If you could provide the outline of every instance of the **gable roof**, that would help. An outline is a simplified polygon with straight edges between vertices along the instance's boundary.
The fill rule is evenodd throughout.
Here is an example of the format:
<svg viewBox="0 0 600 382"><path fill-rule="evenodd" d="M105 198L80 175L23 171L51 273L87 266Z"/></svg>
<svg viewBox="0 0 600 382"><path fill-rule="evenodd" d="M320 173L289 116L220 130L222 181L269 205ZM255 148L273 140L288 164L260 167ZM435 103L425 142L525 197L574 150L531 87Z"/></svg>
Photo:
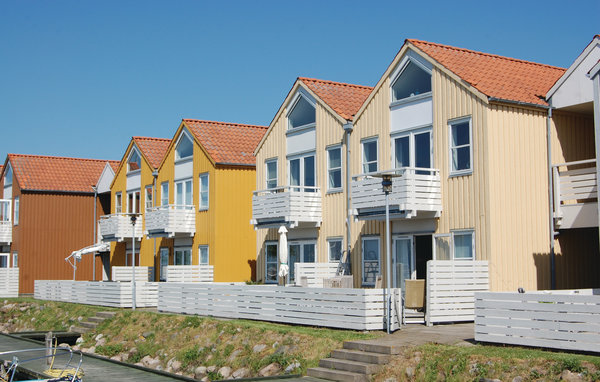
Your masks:
<svg viewBox="0 0 600 382"><path fill-rule="evenodd" d="M256 159L253 152L267 130L266 126L249 125L243 124L221 122L189 119L183 119L182 123L191 132L210 158L216 164L229 164L255 166Z"/></svg>
<svg viewBox="0 0 600 382"><path fill-rule="evenodd" d="M360 108L373 89L373 87L315 79L311 78L297 77L302 82L337 113L346 120L352 120L353 117Z"/></svg>
<svg viewBox="0 0 600 382"><path fill-rule="evenodd" d="M118 161L46 156L15 154L8 154L7 159L10 163L12 167L14 177L22 190L73 192L92 193L92 186L95 186L107 162L111 164L111 168L114 164L118 165Z"/></svg>
<svg viewBox="0 0 600 382"><path fill-rule="evenodd" d="M471 85L482 93L490 98L543 106L549 105L544 98L550 88L565 72L564 68L557 67L491 54L429 42L411 39L407 39L405 44L409 44L415 47Z"/></svg>
<svg viewBox="0 0 600 382"><path fill-rule="evenodd" d="M134 136L132 138L136 145L142 153L146 158L148 162L154 169L158 168L164 157L171 142L171 139L159 138Z"/></svg>

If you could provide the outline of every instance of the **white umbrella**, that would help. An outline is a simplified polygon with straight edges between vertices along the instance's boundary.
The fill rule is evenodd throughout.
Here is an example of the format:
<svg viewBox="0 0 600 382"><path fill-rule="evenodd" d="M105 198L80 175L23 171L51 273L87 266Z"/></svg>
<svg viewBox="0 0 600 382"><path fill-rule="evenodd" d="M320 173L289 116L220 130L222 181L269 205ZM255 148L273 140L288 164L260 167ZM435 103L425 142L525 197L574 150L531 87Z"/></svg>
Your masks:
<svg viewBox="0 0 600 382"><path fill-rule="evenodd" d="M288 250L287 237L286 233L288 232L285 226L281 226L278 231L280 235L279 240L279 263L280 261L279 277L283 278L287 276L289 272L288 259Z"/></svg>

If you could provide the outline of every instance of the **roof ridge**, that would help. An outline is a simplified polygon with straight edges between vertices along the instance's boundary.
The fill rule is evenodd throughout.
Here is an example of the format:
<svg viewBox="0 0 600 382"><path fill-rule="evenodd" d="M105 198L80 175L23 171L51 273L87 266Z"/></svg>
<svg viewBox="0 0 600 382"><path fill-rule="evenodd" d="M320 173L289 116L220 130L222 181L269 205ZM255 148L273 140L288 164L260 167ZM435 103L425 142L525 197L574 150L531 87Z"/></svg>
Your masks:
<svg viewBox="0 0 600 382"><path fill-rule="evenodd" d="M492 57L498 58L511 61L516 62L541 66L564 71L566 69L561 67L526 60L505 56L473 50L449 45L431 42L415 39L406 39L407 42L416 43L421 43L429 45L437 46L455 50L457 50L477 54Z"/></svg>
<svg viewBox="0 0 600 382"><path fill-rule="evenodd" d="M131 138L135 139L139 139L154 140L169 141L172 139L168 138L160 138L156 137L138 136L134 136Z"/></svg>
<svg viewBox="0 0 600 382"><path fill-rule="evenodd" d="M301 80L316 81L329 83L338 85L354 87L368 89L373 89L373 87L364 85L353 84L349 83L333 81L329 80L318 79L314 78L304 77L299 76L298 79Z"/></svg>
<svg viewBox="0 0 600 382"><path fill-rule="evenodd" d="M84 161L105 162L109 162L111 161L120 162L120 161L104 159L84 158L73 157L57 156L42 155L32 154L24 154L10 153L6 155L8 156L15 157L32 157L37 158L58 159L75 160L80 161Z"/></svg>
<svg viewBox="0 0 600 382"><path fill-rule="evenodd" d="M181 120L186 121L190 121L200 123L219 124L223 125L223 124L227 125L236 126L253 127L256 128L267 129L268 127L269 126L257 125L247 124L231 122L215 121L207 120L203 120L188 118L184 118Z"/></svg>

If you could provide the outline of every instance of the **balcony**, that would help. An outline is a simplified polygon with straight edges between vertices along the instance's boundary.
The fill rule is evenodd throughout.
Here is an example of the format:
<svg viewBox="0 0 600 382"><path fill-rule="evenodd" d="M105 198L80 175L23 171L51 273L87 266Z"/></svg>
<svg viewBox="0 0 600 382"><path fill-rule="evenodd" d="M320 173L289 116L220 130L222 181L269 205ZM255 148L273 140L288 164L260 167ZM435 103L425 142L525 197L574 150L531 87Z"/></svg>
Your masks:
<svg viewBox="0 0 600 382"><path fill-rule="evenodd" d="M395 219L428 218L434 218L439 217L442 209L439 169L417 168L406 167L397 169L375 173L363 174L353 177L351 188L353 214L360 220L385 220L385 195L382 188L382 174L392 174L392 191L389 195L390 218Z"/></svg>
<svg viewBox="0 0 600 382"><path fill-rule="evenodd" d="M553 165L553 177L554 217L555 229L562 229L598 227L597 190L596 161L595 158L590 160L586 160Z"/></svg>
<svg viewBox="0 0 600 382"><path fill-rule="evenodd" d="M11 219L12 213L11 204L11 200L5 199L0 199L0 245L10 245L12 241L12 227L13 225Z"/></svg>
<svg viewBox="0 0 600 382"><path fill-rule="evenodd" d="M141 219L138 218L135 227L135 233L132 232L132 226L130 216L124 213L120 213L118 214L105 215L100 217L100 232L102 241L114 241L121 242L127 239L131 239L134 233L136 240L142 239L142 224Z"/></svg>
<svg viewBox="0 0 600 382"><path fill-rule="evenodd" d="M257 228L265 228L276 227L282 225L288 225L292 228L301 225L320 226L322 219L321 196L320 189L316 187L290 186L285 186L266 190L256 191L253 194L252 204L253 210L251 223Z"/></svg>
<svg viewBox="0 0 600 382"><path fill-rule="evenodd" d="M146 209L145 220L145 234L149 237L164 237L187 236L193 236L195 233L195 211L196 209L194 205L164 205Z"/></svg>

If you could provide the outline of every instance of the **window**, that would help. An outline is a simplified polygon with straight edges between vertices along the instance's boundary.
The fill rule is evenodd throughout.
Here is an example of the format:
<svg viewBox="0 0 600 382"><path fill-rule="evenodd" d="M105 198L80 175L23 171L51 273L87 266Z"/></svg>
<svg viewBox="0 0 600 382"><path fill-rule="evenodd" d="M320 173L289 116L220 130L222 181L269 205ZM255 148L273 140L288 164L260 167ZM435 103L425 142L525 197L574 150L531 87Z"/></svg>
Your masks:
<svg viewBox="0 0 600 382"><path fill-rule="evenodd" d="M421 168L431 168L433 152L432 145L432 133L430 128L426 128L402 133L393 137L394 163L394 168L414 167Z"/></svg>
<svg viewBox="0 0 600 382"><path fill-rule="evenodd" d="M169 248L161 247L160 250L160 273L159 277L160 281L166 281L167 276L166 273L166 268L169 264Z"/></svg>
<svg viewBox="0 0 600 382"><path fill-rule="evenodd" d="M454 247L454 260L474 260L474 238L473 231L464 231L460 232L452 232Z"/></svg>
<svg viewBox="0 0 600 382"><path fill-rule="evenodd" d="M332 262L339 262L341 258L342 254L343 240L340 238L330 238L332 239L328 239L329 257L329 261Z"/></svg>
<svg viewBox="0 0 600 382"><path fill-rule="evenodd" d="M472 172L472 150L471 119L467 118L451 122L449 125L450 145L450 175L459 175Z"/></svg>
<svg viewBox="0 0 600 382"><path fill-rule="evenodd" d="M277 165L277 159L272 159L265 162L266 180L266 188L268 189L272 189L277 187L278 180Z"/></svg>
<svg viewBox="0 0 600 382"><path fill-rule="evenodd" d="M9 223L11 219L11 213L10 204L11 204L10 200L0 200L0 223Z"/></svg>
<svg viewBox="0 0 600 382"><path fill-rule="evenodd" d="M316 258L316 242L312 240L308 241L295 241L289 243L288 261L289 269L289 281L295 280L295 264L307 262L314 263Z"/></svg>
<svg viewBox="0 0 600 382"><path fill-rule="evenodd" d="M188 158L193 156L193 144L191 139L184 130L181 135L178 143L176 149L175 158L176 160Z"/></svg>
<svg viewBox="0 0 600 382"><path fill-rule="evenodd" d="M121 192L117 192L116 194L115 192L115 214L119 214L122 213L122 196Z"/></svg>
<svg viewBox="0 0 600 382"><path fill-rule="evenodd" d="M19 223L20 204L19 201L20 198L18 196L14 198L14 215L13 219L14 225L18 225Z"/></svg>
<svg viewBox="0 0 600 382"><path fill-rule="evenodd" d="M4 187L11 185L12 185L13 176L12 175L12 169L10 164L9 162L5 171L4 178Z"/></svg>
<svg viewBox="0 0 600 382"><path fill-rule="evenodd" d="M378 144L377 139L370 139L362 142L362 154L363 172L366 173L378 172Z"/></svg>
<svg viewBox="0 0 600 382"><path fill-rule="evenodd" d="M17 268L19 266L18 261L18 254L17 252L13 252L12 262L12 266L13 268Z"/></svg>
<svg viewBox="0 0 600 382"><path fill-rule="evenodd" d="M209 249L208 245L200 245L199 248L199 264L202 265L208 265L209 263Z"/></svg>
<svg viewBox="0 0 600 382"><path fill-rule="evenodd" d="M174 265L191 265L191 248L175 248Z"/></svg>
<svg viewBox="0 0 600 382"><path fill-rule="evenodd" d="M0 254L0 268L8 268L9 266L9 259L8 254Z"/></svg>
<svg viewBox="0 0 600 382"><path fill-rule="evenodd" d="M312 153L290 159L289 158L290 186L298 186L309 187L312 189L295 189L298 191L314 191L316 177L315 176L315 153Z"/></svg>
<svg viewBox="0 0 600 382"><path fill-rule="evenodd" d="M199 210L207 210L209 207L209 176L208 172L203 174L200 174L199 181L200 192L199 199Z"/></svg>
<svg viewBox="0 0 600 382"><path fill-rule="evenodd" d="M431 74L413 61L408 59L408 63L404 67L392 85L392 97L393 101L397 101L432 92L431 81Z"/></svg>
<svg viewBox="0 0 600 382"><path fill-rule="evenodd" d="M278 269L278 242L267 242L265 245L265 279L265 283L277 283Z"/></svg>
<svg viewBox="0 0 600 382"><path fill-rule="evenodd" d="M169 203L169 183L167 182L163 182L161 185L161 205L168 205Z"/></svg>
<svg viewBox="0 0 600 382"><path fill-rule="evenodd" d="M313 126L316 122L316 111L315 107L305 96L299 95L294 103L290 112L288 115L288 125L290 129Z"/></svg>
<svg viewBox="0 0 600 382"><path fill-rule="evenodd" d="M175 184L175 204L179 206L189 206L193 204L193 199L192 195L193 191L192 179L186 179L188 180L177 181Z"/></svg>
<svg viewBox="0 0 600 382"><path fill-rule="evenodd" d="M333 147L327 150L328 156L328 190L341 190L342 184L342 174L341 151L341 146Z"/></svg>
<svg viewBox="0 0 600 382"><path fill-rule="evenodd" d="M380 273L380 242L378 237L366 237L362 239L362 284L368 286L374 286L376 278Z"/></svg>
<svg viewBox="0 0 600 382"><path fill-rule="evenodd" d="M127 170L128 172L137 171L141 169L141 158L139 153L135 147L132 150L127 162Z"/></svg>
<svg viewBox="0 0 600 382"><path fill-rule="evenodd" d="M139 189L134 191L128 191L127 194L127 212L131 214L139 214L140 212L140 193Z"/></svg>
<svg viewBox="0 0 600 382"><path fill-rule="evenodd" d="M154 207L153 206L153 189L152 185L149 185L145 187L145 205L146 209Z"/></svg>

